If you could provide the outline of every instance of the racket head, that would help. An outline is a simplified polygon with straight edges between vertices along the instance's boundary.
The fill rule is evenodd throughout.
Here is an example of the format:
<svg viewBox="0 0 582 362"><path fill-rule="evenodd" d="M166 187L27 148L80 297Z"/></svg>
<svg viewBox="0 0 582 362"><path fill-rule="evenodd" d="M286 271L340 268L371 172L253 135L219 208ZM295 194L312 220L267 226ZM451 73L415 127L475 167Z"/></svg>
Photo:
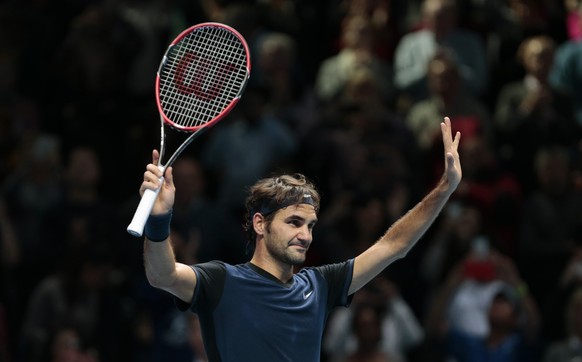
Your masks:
<svg viewBox="0 0 582 362"><path fill-rule="evenodd" d="M167 48L159 67L156 78L156 99L159 112L164 123L178 130L192 132L210 126L226 116L239 101L250 76L251 65L249 48L243 36L233 28L222 23L208 22L195 25L181 32Z"/></svg>

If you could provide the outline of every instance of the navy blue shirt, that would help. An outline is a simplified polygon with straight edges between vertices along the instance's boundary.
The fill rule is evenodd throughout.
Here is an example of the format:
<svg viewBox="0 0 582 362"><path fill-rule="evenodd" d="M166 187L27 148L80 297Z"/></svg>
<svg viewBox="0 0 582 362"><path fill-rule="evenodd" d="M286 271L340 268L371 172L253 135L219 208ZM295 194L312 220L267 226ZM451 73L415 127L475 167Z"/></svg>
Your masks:
<svg viewBox="0 0 582 362"><path fill-rule="evenodd" d="M199 316L207 356L211 362L242 361L295 361L307 362L320 360L322 336L327 319L332 309L337 306L348 306L351 300L348 294L353 272L353 259L346 262L302 269L287 283L283 283L270 274L251 263L232 265L217 261L195 265L193 268L197 276L197 285L191 306L182 302L177 305L184 310L189 308Z"/></svg>

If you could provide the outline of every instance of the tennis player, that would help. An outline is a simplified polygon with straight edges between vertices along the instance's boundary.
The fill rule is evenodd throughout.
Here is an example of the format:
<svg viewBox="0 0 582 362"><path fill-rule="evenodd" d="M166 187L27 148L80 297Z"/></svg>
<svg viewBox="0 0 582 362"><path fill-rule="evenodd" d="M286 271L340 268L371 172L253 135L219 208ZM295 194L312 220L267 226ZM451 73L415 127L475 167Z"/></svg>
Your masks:
<svg viewBox="0 0 582 362"><path fill-rule="evenodd" d="M405 256L432 224L461 180L462 174L458 151L460 132L453 135L449 118L445 117L441 125L445 156L445 168L441 180L418 204L392 225L380 239L367 250L354 258L341 263L301 269L294 274L294 267L303 263L312 240L312 232L317 220L320 197L314 185L301 175L285 175L262 179L250 188L246 203L248 213L247 228L254 251L250 262L237 265L214 261L190 266L176 262L169 237L171 216L175 192L171 167L165 171L165 179L145 228L144 257L145 271L151 285L173 294L180 309L193 311L199 315L206 352L210 361L320 361L321 345L326 319L335 306L349 306L352 295L394 261ZM158 187L161 173L157 167L158 153L154 150L152 163L147 166L140 192Z"/></svg>

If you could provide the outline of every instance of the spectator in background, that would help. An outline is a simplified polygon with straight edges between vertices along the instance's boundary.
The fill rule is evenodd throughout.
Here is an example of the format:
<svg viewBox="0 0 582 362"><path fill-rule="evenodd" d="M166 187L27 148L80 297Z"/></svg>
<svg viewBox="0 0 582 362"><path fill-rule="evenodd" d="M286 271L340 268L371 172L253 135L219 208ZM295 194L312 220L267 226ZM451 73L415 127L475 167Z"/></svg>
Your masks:
<svg viewBox="0 0 582 362"><path fill-rule="evenodd" d="M582 67L578 61L582 56L582 43L574 39L570 39L562 43L557 47L549 77L550 83L555 87L569 92L573 97L575 109L575 117L578 124L582 127ZM579 4L577 11L582 13L582 4ZM582 22L578 24L582 26Z"/></svg>
<svg viewBox="0 0 582 362"><path fill-rule="evenodd" d="M456 196L456 200L464 200L478 207L483 216L484 225L483 226L496 242L496 247L505 254L514 257L516 252L516 230L515 226L519 221L523 200L521 185L513 174L501 168L492 144L479 135L463 139L460 146L463 151L463 160L467 165L465 173L467 175L464 179Z"/></svg>
<svg viewBox="0 0 582 362"><path fill-rule="evenodd" d="M580 2L579 0L565 0L563 1L566 12L566 22L568 38L569 40L578 41L582 40L582 18L579 10Z"/></svg>
<svg viewBox="0 0 582 362"><path fill-rule="evenodd" d="M475 34L457 26L457 11L454 0L424 0L422 7L422 27L403 36L396 49L394 59L394 82L397 89L400 93L401 101L405 103L412 103L426 98L429 94L427 80L428 64L440 48L447 48L457 64L461 84L465 92L475 97L481 96L487 89L488 72L484 45L481 39Z"/></svg>
<svg viewBox="0 0 582 362"><path fill-rule="evenodd" d="M173 164L174 183L182 190L180 194L176 196L173 212L173 229L185 236L189 233L190 224L198 220L210 206L209 187L208 183L207 172L199 160L192 155L184 153Z"/></svg>
<svg viewBox="0 0 582 362"><path fill-rule="evenodd" d="M330 246L334 244L340 244L340 251L342 246L347 247L347 254L352 255L356 253L360 253L370 247L383 233L382 226L387 222L386 217L386 213L381 198L363 193L356 193L351 195L351 199L348 206L348 211L341 220L334 220L333 226L329 225L331 234L328 238L322 235L326 240L329 240ZM326 222L332 221L328 219Z"/></svg>
<svg viewBox="0 0 582 362"><path fill-rule="evenodd" d="M17 169L5 180L2 186L2 196L4 203L4 221L10 223L14 233L14 238L20 256L12 267L13 282L19 287L10 293L15 300L15 309L11 315L16 316L18 321L23 315L23 308L37 282L44 276L44 269L51 261L45 259L43 240L42 226L48 216L53 214L62 200L62 162L60 141L57 137L46 134L39 134L21 139L18 152L21 159Z"/></svg>
<svg viewBox="0 0 582 362"><path fill-rule="evenodd" d="M301 138L314 126L316 110L316 101L314 92L306 77L305 71L298 61L298 44L294 38L284 33L272 32L261 37L256 50L257 55L253 63L253 76L249 79L251 83L265 89L267 96L264 112L272 115L283 122Z"/></svg>
<svg viewBox="0 0 582 362"><path fill-rule="evenodd" d="M524 277L530 285L532 293L541 306L543 311L547 307L548 290L553 290L559 279L564 267L574 252L582 243L582 218L582 192L572 188L572 167L570 155L564 147L542 148L536 155L535 166L537 178L537 188L526 198L519 227L517 260Z"/></svg>
<svg viewBox="0 0 582 362"><path fill-rule="evenodd" d="M487 240L482 212L476 205L466 201L455 200L448 204L439 221L438 227L432 235L425 249L419 266L420 270L420 276L427 286L427 294L429 298L433 298L435 294L441 287L454 266L466 257L472 249L474 242L480 238Z"/></svg>
<svg viewBox="0 0 582 362"><path fill-rule="evenodd" d="M246 87L244 96L228 118L232 118L211 133L202 153L201 158L204 166L217 177L216 182L217 202L228 214L233 215L238 219L242 212L241 208L244 204L245 190L250 185L259 177L272 171L274 167L279 166L287 160L291 159L297 150L298 141L296 136L280 119L264 112L268 95L263 87Z"/></svg>
<svg viewBox="0 0 582 362"><path fill-rule="evenodd" d="M386 275L382 274L375 278L368 286L357 292L350 308L337 310L332 313L324 341L324 350L329 357L329 361L350 361L357 356L366 352L376 355L384 355L386 359L379 359L379 361L407 361L410 352L420 345L424 337L424 330L406 301L401 296L396 285L389 280ZM357 359L357 361L372 361L371 356L370 359Z"/></svg>
<svg viewBox="0 0 582 362"><path fill-rule="evenodd" d="M548 293L545 310L543 310L545 323L544 336L550 343L561 344L571 338L572 333L578 333L571 329L571 315L568 314L569 307L569 302L582 287L582 248L577 247L561 272L559 280ZM572 346L576 346L575 342Z"/></svg>
<svg viewBox="0 0 582 362"><path fill-rule="evenodd" d="M565 323L565 328L566 335L562 338L549 344L544 356L543 362L570 362L582 359L582 285L579 284L577 288L571 293L562 317Z"/></svg>
<svg viewBox="0 0 582 362"><path fill-rule="evenodd" d="M547 145L556 144L570 145L578 141L582 133L582 127L575 122L573 103L569 94L549 83L549 74L554 59L555 41L547 36L536 36L525 39L520 45L516 55L525 72L525 76L519 81L508 83L502 88L497 100L495 111L496 129L499 141L500 153L508 161L526 192L530 192L535 185L535 174L533 166L533 158L537 150Z"/></svg>
<svg viewBox="0 0 582 362"><path fill-rule="evenodd" d="M253 83L266 88L269 95L268 105L273 109L265 108L266 111L277 112L279 109L284 108L295 100L297 96L301 96L305 86L303 75L296 61L297 54L296 43L292 37L283 33L276 33L272 32L262 36L256 50L257 54L257 59L253 66L253 77L249 80Z"/></svg>
<svg viewBox="0 0 582 362"><path fill-rule="evenodd" d="M390 64L377 56L374 50L376 41L371 20L361 15L356 15L345 18L342 27L342 34L343 46L338 53L322 61L318 71L314 87L317 95L324 103L334 100L340 95L348 80L354 72L362 68L370 69L373 73L383 100L389 100L393 95L391 68Z"/></svg>
<svg viewBox="0 0 582 362"><path fill-rule="evenodd" d="M173 229L180 234L180 238L188 247L197 251L185 252L183 257L195 257L200 260L207 261L222 258L234 262L241 262L245 260L244 253L244 233L240 229L240 225L221 208L212 203L212 187L209 183L211 180L207 169L198 158L190 154L182 154L173 165L174 184L182 190L175 198L172 225ZM199 242L205 240L204 244Z"/></svg>
<svg viewBox="0 0 582 362"><path fill-rule="evenodd" d="M355 16L361 16L370 19L372 26L375 39L377 39L374 49L375 53L382 59L392 64L395 48L401 35L404 17L400 16L405 11L404 6L397 1L393 0L337 0L338 6L333 9L334 13L333 24L341 24L342 20ZM341 47L343 44L340 38L335 45Z"/></svg>
<svg viewBox="0 0 582 362"><path fill-rule="evenodd" d="M97 362L101 361L95 349L91 345L87 346L80 333L75 326L71 326L64 324L58 327L52 335L46 352L44 356L44 361L53 362Z"/></svg>
<svg viewBox="0 0 582 362"><path fill-rule="evenodd" d="M376 226L379 216L386 222L398 219L419 195L419 186L422 182L418 174L418 149L412 133L406 126L403 118L394 112L384 99L378 83L377 75L370 68L361 68L351 73L340 95L322 109L322 116L317 126L305 141L301 151L308 168L322 179L322 192L341 194L322 214L321 231L320 242L313 245L312 249L321 250L318 254L324 257L346 255L373 242L379 231ZM394 281L402 288L402 293L406 296L419 290L405 280L412 273L416 273L416 268L413 261L397 265ZM354 217L350 210L366 216L358 217L358 225L345 221Z"/></svg>
<svg viewBox="0 0 582 362"><path fill-rule="evenodd" d="M117 316L104 314L101 308L104 301L104 290L108 286L111 269L110 251L104 244L94 241L89 245L68 248L61 272L48 275L35 287L31 297L27 302L26 311L19 340L19 356L23 361L36 362L42 362L46 351L50 349L50 341L63 323L70 323L76 327L84 340L90 341L101 353L103 358L114 357L106 353L105 349L99 348L116 341L108 340L118 338L120 330L111 329L104 335L100 334L100 328L110 322L119 323ZM121 356L121 347L115 356Z"/></svg>
<svg viewBox="0 0 582 362"><path fill-rule="evenodd" d="M394 178L407 183L411 188L415 188L419 181L413 174L418 155L417 148L412 134L405 124L403 119L388 107L382 96L375 73L370 69L362 68L351 73L339 97L322 108L316 125L304 139L300 152L305 167L320 175L322 188L326 192L341 192L347 189L356 193L361 191L365 193L376 192L380 195L386 192L388 184L394 183Z"/></svg>
<svg viewBox="0 0 582 362"><path fill-rule="evenodd" d="M496 272L497 262L501 258L498 252L485 235L477 235L468 241L464 254L453 261L442 281L433 289L433 293L428 300L427 306L427 328L434 332L434 328L438 326L431 323L436 323L434 312L439 304L446 302L445 312L447 324L452 328L473 336L484 337L489 333L490 327L487 318L487 310L493 296L500 290L503 285ZM443 301L443 294L447 288L452 286L448 284L456 277L460 277L450 294Z"/></svg>
<svg viewBox="0 0 582 362"><path fill-rule="evenodd" d="M23 154L30 145L23 145L24 142L32 142L41 130L43 121L41 108L38 100L31 97L29 93L36 91L40 87L23 87L22 77L24 72L28 76L37 70L28 68L24 71L25 64L22 53L26 50L21 46L29 29L26 21L30 8L23 11L13 4L3 3L0 7L0 152L0 164L2 168L0 172L0 183L2 183L14 173L19 172L19 168L24 161Z"/></svg>
<svg viewBox="0 0 582 362"><path fill-rule="evenodd" d="M263 4L253 1L233 1L211 0L204 0L201 3L206 12L208 21L222 23L232 27L238 31L245 39L249 47L251 59L257 59L257 53L261 39L273 30L264 24L274 19L264 20L268 15L270 5L263 2ZM263 9L267 12L263 14Z"/></svg>
<svg viewBox="0 0 582 362"><path fill-rule="evenodd" d="M539 336L541 319L536 302L529 293L514 264L510 259L496 252L481 256L477 249L464 260L453 268L438 295L430 307L427 323L427 330L442 348L444 358L468 362L477 362L485 359L491 361L531 362L542 348ZM468 322L478 316L486 319L487 325L485 332L477 333L461 328L455 321L464 317ZM488 288L487 297L479 296L475 292L464 293L463 302L455 307L454 297L470 290L470 285ZM477 305L481 305L480 313Z"/></svg>
<svg viewBox="0 0 582 362"><path fill-rule="evenodd" d="M55 272L59 267L60 257L65 254L69 247L77 247L73 243L78 243L80 247L87 247L95 237L110 244L112 252L116 251L112 257L117 258L117 251L123 248L116 242L122 234L122 225L109 198L102 193L102 168L100 158L95 148L88 145L78 145L66 151L65 162L62 172L62 197L54 207L60 212L51 212L43 220L39 237L40 243L37 250L42 252L44 263L44 273Z"/></svg>
<svg viewBox="0 0 582 362"><path fill-rule="evenodd" d="M134 72L141 74L135 58L143 50L143 39L134 26L125 18L118 3L92 2L87 5L74 17L54 55L50 60L53 64L49 73L50 89L42 98L47 118L45 127L61 137L64 146L68 149L80 143L91 144L99 155L102 165L104 174L120 173L120 177L131 177L139 172L132 168L137 156L136 150L145 148L145 136L143 120L158 116L150 97L140 99L129 80ZM102 195L113 198L122 197L130 193L111 177L102 178ZM110 145L133 144L122 152ZM124 168L118 168L118 164L128 165ZM134 124L139 121L139 128Z"/></svg>
<svg viewBox="0 0 582 362"><path fill-rule="evenodd" d="M116 32L124 34L120 31L131 31L136 41L136 44L126 44L132 52L124 59L120 59L123 63L130 61L127 73L123 78L126 89L132 100L137 101L141 105L145 105L145 101L150 102L150 95L152 91L152 77L156 72L159 66L160 58L169 42L185 29L192 25L187 20L187 16L182 8L185 5L177 1L150 1L123 0L108 4L111 12L118 15L120 19L104 19L117 27Z"/></svg>
<svg viewBox="0 0 582 362"><path fill-rule="evenodd" d="M4 196L6 211L14 226L17 238L21 248L23 257L27 259L37 257L40 229L43 220L56 206L62 198L62 165L60 140L56 136L42 134L30 140L23 140L21 154L22 159L19 170L11 175L4 183L2 192Z"/></svg>
<svg viewBox="0 0 582 362"><path fill-rule="evenodd" d="M341 357L331 360L337 362L396 362L401 360L381 350L380 343L383 336L383 332L381 325L382 312L373 306L361 304L355 307L355 312L351 328L353 329L357 342L357 349L345 357Z"/></svg>
<svg viewBox="0 0 582 362"><path fill-rule="evenodd" d="M491 76L491 81L489 98L493 107L499 92L506 83L518 81L523 77L524 73L521 59L515 57L516 50L526 39L541 36L547 36L557 42L561 42L566 39L566 28L564 24L564 15L560 7L559 1L517 0L494 0L492 1L482 2L481 6L488 8L489 17L482 17L487 23L483 35L486 39L488 64ZM471 21L465 24L471 26ZM481 13L476 13L478 17Z"/></svg>
<svg viewBox="0 0 582 362"><path fill-rule="evenodd" d="M461 65L450 51L444 48L435 49L426 64L426 75L429 93L427 98L414 104L409 111L406 121L408 126L414 134L420 149L424 152L431 152L437 143L438 145L439 123L434 121L434 117L441 118L445 114L451 114L452 127L462 132L465 138L480 134L484 135L488 140L492 141L492 126L489 112L483 103L469 93L463 85Z"/></svg>

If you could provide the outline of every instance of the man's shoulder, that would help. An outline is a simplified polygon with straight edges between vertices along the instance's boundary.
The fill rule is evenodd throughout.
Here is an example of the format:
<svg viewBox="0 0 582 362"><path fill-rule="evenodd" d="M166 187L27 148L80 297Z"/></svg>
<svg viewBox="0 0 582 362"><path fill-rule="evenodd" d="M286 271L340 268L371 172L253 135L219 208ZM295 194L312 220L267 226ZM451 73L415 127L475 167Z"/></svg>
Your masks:
<svg viewBox="0 0 582 362"><path fill-rule="evenodd" d="M225 269L229 264L219 260L211 260L192 265L192 267L199 268L212 268L217 267Z"/></svg>
<svg viewBox="0 0 582 362"><path fill-rule="evenodd" d="M345 271L353 266L353 258L345 261L333 263L329 263L317 266L308 266L301 269L296 275L300 276L301 275L320 275L325 278L331 274L335 274L339 272Z"/></svg>
<svg viewBox="0 0 582 362"><path fill-rule="evenodd" d="M210 261L204 262L192 265L190 266L197 274L214 275L218 274L223 275L227 273L228 268L232 266L222 261L218 260L212 260Z"/></svg>
<svg viewBox="0 0 582 362"><path fill-rule="evenodd" d="M570 56L574 56L579 55L582 51L582 42L572 41L567 41L562 43L557 47L556 52L556 57Z"/></svg>

